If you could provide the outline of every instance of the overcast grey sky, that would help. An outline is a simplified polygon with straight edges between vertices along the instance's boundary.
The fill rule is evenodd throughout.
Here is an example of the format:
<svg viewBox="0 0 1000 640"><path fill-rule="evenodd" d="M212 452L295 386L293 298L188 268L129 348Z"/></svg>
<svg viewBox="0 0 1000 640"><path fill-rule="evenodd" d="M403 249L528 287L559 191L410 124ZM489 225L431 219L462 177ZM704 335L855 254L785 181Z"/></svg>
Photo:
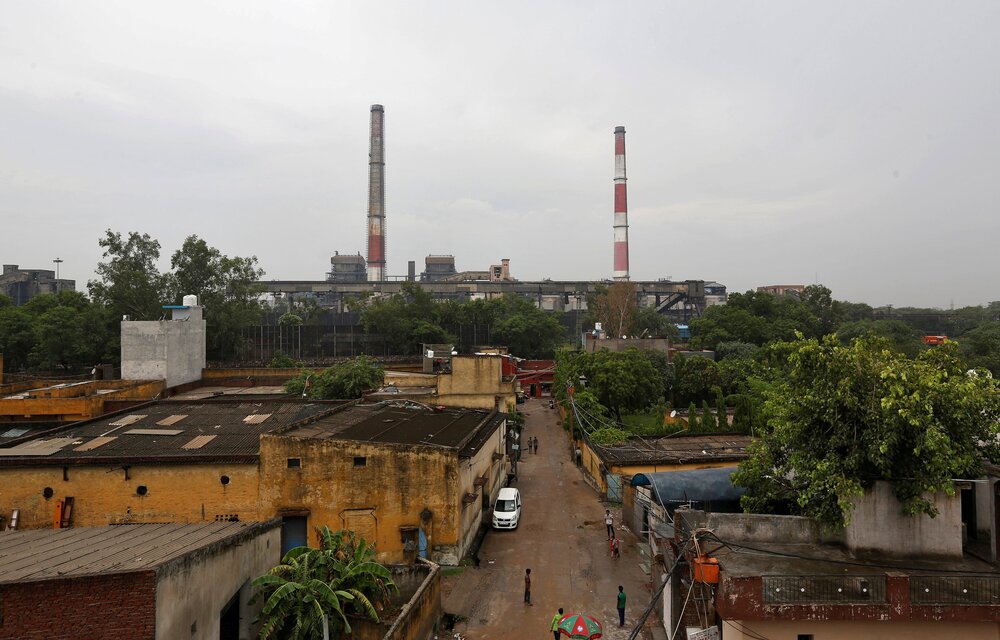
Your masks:
<svg viewBox="0 0 1000 640"><path fill-rule="evenodd" d="M404 274L407 259L422 265L426 254L454 254L459 270L482 269L506 256L517 279L597 279L611 277L613 128L626 126L632 278L716 279L735 291L776 283L825 283L838 298L880 305L962 306L1000 299L996 262L1000 192L1000 2L982 2L469 2L130 2L5 2L0 32L0 261L45 269L61 256L63 273L83 289L101 255L97 242L104 229L148 232L163 244L163 267L186 235L196 234L229 255L256 255L270 279L323 279L333 251L364 253L369 105L386 105L388 273Z"/></svg>

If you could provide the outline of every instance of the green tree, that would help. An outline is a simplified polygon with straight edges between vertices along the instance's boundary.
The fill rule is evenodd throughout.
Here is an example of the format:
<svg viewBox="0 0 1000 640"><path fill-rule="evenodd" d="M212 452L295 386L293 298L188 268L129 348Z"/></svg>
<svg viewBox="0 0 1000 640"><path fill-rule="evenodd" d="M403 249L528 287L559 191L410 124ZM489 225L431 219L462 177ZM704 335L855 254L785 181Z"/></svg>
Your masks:
<svg viewBox="0 0 1000 640"><path fill-rule="evenodd" d="M885 338L860 338L845 347L832 335L819 340L802 338L786 347L788 366L764 391L763 422L757 426L749 457L734 476L734 481L748 489L742 504L750 511L769 510L782 503L833 528L850 520L852 501L878 480L889 480L906 513L935 515L933 505L923 496L941 490L954 494L953 479L979 476L984 456L993 462L1000 459L997 442L1000 419L1000 390L996 381L984 375L968 374L953 342L921 353L913 360L893 349Z"/></svg>
<svg viewBox="0 0 1000 640"><path fill-rule="evenodd" d="M686 402L697 402L715 397L721 393L721 379L719 367L715 362L707 358L696 356L689 357L675 356L674 360L673 401L675 405L682 405Z"/></svg>
<svg viewBox="0 0 1000 640"><path fill-rule="evenodd" d="M8 371L13 371L25 368L28 364L29 356L34 346L36 335L34 329L32 316L22 307L7 306L0 308L0 353L4 353L4 368Z"/></svg>
<svg viewBox="0 0 1000 640"><path fill-rule="evenodd" d="M630 348L623 352L614 352L603 350L592 353L583 359L582 369L587 381L587 388L593 392L616 419L621 422L622 411L641 411L659 401L663 395L663 382L647 356L635 348Z"/></svg>
<svg viewBox="0 0 1000 640"><path fill-rule="evenodd" d="M284 387L287 393L304 396L313 399L347 399L360 398L363 392L380 387L384 380L384 368L375 360L367 356L360 356L350 361L335 365L318 373L308 370L301 371L298 376L288 381Z"/></svg>
<svg viewBox="0 0 1000 640"><path fill-rule="evenodd" d="M679 335L679 331L676 326L666 317L650 307L639 307L635 313L633 330L636 336L643 338L665 337L669 339L671 343L676 342Z"/></svg>
<svg viewBox="0 0 1000 640"><path fill-rule="evenodd" d="M701 431L705 427L703 423L699 423L696 404L692 401L689 405L687 414L688 420L688 428L690 432L695 433Z"/></svg>
<svg viewBox="0 0 1000 640"><path fill-rule="evenodd" d="M492 326L492 334L495 343L507 346L513 355L531 359L552 357L557 347L565 339L566 331L560 322L558 314L541 310L531 300L509 294L498 300L491 300L489 307L495 319Z"/></svg>
<svg viewBox="0 0 1000 640"><path fill-rule="evenodd" d="M842 324L837 331L838 336L845 345L860 337L879 337L886 338L894 349L910 357L914 356L924 349L919 332L904 322L897 320L864 320Z"/></svg>
<svg viewBox="0 0 1000 640"><path fill-rule="evenodd" d="M717 423L713 415L708 400L702 400L702 412L700 422L703 431L713 432L717 430Z"/></svg>
<svg viewBox="0 0 1000 640"><path fill-rule="evenodd" d="M959 341L961 350L971 365L988 369L1000 379L1000 322L992 321L985 323L962 335Z"/></svg>
<svg viewBox="0 0 1000 640"><path fill-rule="evenodd" d="M379 618L377 609L387 602L390 594L397 590L386 568L374 561L375 552L361 539L357 540L352 532L333 532L325 525L320 532L320 548L298 547L287 551L280 564L252 582L255 589L253 601L264 600L264 605L257 621L262 623L260 639L276 638L294 640L310 640L314 638L337 637L352 630L346 613L359 613L377 622Z"/></svg>
<svg viewBox="0 0 1000 640"><path fill-rule="evenodd" d="M806 304L792 296L775 296L765 292L749 291L745 293L734 293L730 295L726 304L709 307L702 316L691 321L692 345L698 348L715 350L720 342L730 342L734 341L750 343L760 346L776 340L791 340L797 331L809 336L817 335L818 320Z"/></svg>
<svg viewBox="0 0 1000 640"><path fill-rule="evenodd" d="M127 238L108 229L105 236L99 240L99 246L103 248L104 261L99 262L95 270L99 279L88 281L88 289L94 302L109 307L116 317L128 316L135 320L154 320L162 316L162 306L167 299L168 277L160 274L157 264L160 254L160 243L148 235L130 232Z"/></svg>
<svg viewBox="0 0 1000 640"><path fill-rule="evenodd" d="M265 288L259 283L265 272L258 267L256 256L244 257L228 257L196 236L191 234L171 257L172 274L167 278L169 296L176 303L180 303L184 295L197 295L204 312L207 328L207 351L209 359L224 359L238 356L244 345L244 329L259 322L263 312L260 296Z"/></svg>
<svg viewBox="0 0 1000 640"><path fill-rule="evenodd" d="M633 335L633 330L638 309L637 298L637 287L633 282L618 281L608 287L600 286L597 293L592 297L591 309L598 322L602 322L602 328L611 336L617 338Z"/></svg>
<svg viewBox="0 0 1000 640"><path fill-rule="evenodd" d="M717 427L722 432L728 431L729 427L726 402L723 395L719 394L716 401L716 413Z"/></svg>

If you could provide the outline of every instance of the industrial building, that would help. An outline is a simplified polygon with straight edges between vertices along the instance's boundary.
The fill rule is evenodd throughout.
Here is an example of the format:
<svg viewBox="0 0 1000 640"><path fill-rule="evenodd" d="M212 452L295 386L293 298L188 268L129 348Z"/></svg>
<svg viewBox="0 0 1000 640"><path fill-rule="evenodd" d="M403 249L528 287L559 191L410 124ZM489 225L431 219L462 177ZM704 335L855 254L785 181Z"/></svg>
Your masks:
<svg viewBox="0 0 1000 640"><path fill-rule="evenodd" d="M263 603L251 604L251 581L279 563L279 520L263 523L239 523L156 524L6 532L0 538L0 638L24 640L103 639L249 638L257 633L253 620Z"/></svg>
<svg viewBox="0 0 1000 640"><path fill-rule="evenodd" d="M4 486L4 516L22 530L61 526L91 526L159 522L188 523L281 520L283 549L307 543L309 532L324 525L356 530L376 546L380 562L402 561L408 552L421 552L435 562L454 565L464 555L497 491L506 481L507 441L505 412L435 408L414 403L364 405L298 400L218 400L210 402L155 401L132 409L13 440L8 448L0 449L0 485Z"/></svg>
<svg viewBox="0 0 1000 640"><path fill-rule="evenodd" d="M20 269L18 264L4 264L0 276L0 294L7 296L15 306L23 305L35 296L45 294L53 294L63 291L75 291L75 280L58 278L56 271L43 269Z"/></svg>

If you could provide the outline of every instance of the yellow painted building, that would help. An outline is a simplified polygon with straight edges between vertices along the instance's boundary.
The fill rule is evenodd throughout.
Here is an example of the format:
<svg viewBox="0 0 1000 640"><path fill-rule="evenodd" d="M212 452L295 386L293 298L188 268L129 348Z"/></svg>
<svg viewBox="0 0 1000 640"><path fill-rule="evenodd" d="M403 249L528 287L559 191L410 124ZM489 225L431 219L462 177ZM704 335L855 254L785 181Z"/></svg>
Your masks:
<svg viewBox="0 0 1000 640"><path fill-rule="evenodd" d="M280 401L225 400L195 403L166 401L146 404L132 410L56 429L0 450L0 514L9 522L16 510L19 529L53 527L61 509L69 526L88 526L149 522L193 522L266 520L278 516L285 520L283 547L316 540L308 533L326 524L334 529L353 528L375 543L381 561L392 562L417 555L422 547L432 560L454 565L465 553L505 477L505 413L454 409L442 411L414 410L381 405Z"/></svg>

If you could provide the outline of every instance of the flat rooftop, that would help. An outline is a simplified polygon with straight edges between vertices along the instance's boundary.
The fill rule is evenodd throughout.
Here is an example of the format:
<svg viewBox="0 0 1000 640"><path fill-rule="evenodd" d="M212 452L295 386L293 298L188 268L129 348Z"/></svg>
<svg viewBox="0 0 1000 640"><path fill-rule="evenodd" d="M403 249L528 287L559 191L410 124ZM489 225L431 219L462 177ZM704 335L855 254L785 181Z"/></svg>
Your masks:
<svg viewBox="0 0 1000 640"><path fill-rule="evenodd" d="M434 446L458 450L461 457L471 456L495 431L506 418L506 414L477 410L450 408L435 408L418 403L402 401L350 406L306 424L284 431L280 434L288 437L357 441L379 443Z"/></svg>
<svg viewBox="0 0 1000 640"><path fill-rule="evenodd" d="M651 438L631 437L625 444L612 446L590 445L605 463L624 464L683 464L717 462L739 461L747 458L746 448L751 442L750 436L735 434L707 434L671 437Z"/></svg>
<svg viewBox="0 0 1000 640"><path fill-rule="evenodd" d="M48 466L56 464L105 464L113 462L204 462L221 461L250 463L258 459L260 434L280 429L314 416L334 410L343 404L335 402L306 402L295 400L221 400L200 402L158 401L101 417L60 427L17 440L15 446L0 449L0 466Z"/></svg>
<svg viewBox="0 0 1000 640"><path fill-rule="evenodd" d="M269 523L250 522L179 524L145 524L17 531L0 534L0 584L74 578L152 570L211 545L222 544L235 544L278 526L277 520Z"/></svg>

